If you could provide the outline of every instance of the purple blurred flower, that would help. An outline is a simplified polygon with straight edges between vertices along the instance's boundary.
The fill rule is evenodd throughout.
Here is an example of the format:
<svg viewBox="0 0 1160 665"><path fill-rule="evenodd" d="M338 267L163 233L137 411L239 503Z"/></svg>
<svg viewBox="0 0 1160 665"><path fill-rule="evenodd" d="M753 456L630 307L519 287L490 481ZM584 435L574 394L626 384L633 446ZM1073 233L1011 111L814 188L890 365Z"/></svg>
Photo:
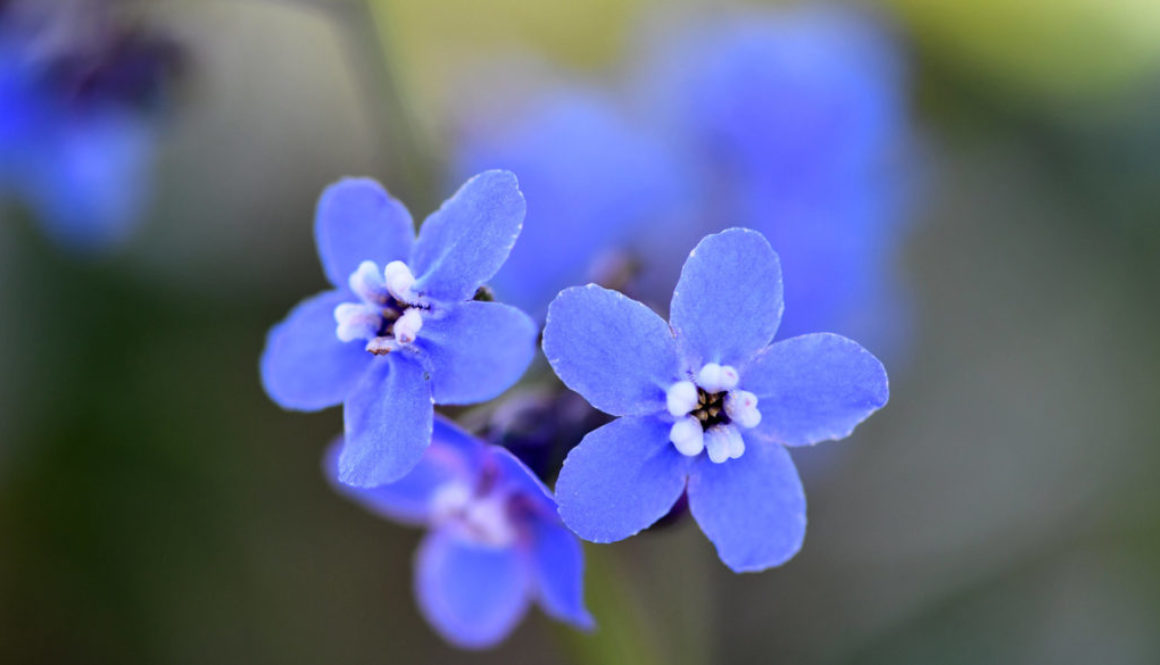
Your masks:
<svg viewBox="0 0 1160 665"><path fill-rule="evenodd" d="M542 318L551 299L565 286L592 280L604 283L619 281L616 272L631 269L627 246L646 222L676 221L689 191L680 170L684 166L661 140L633 124L611 101L589 90L571 89L545 95L515 112L482 118L473 113L455 157L455 172L461 176L487 168L508 168L520 174L531 223L506 264L492 282L501 297Z"/></svg>
<svg viewBox="0 0 1160 665"><path fill-rule="evenodd" d="M23 199L53 238L71 249L100 249L123 241L141 215L149 188L150 170L154 155L157 113L181 65L181 53L166 37L116 21L114 3L82 1L65 3L11 2L0 4L0 191Z"/></svg>
<svg viewBox="0 0 1160 665"><path fill-rule="evenodd" d="M698 238L734 222L764 233L794 278L786 287L789 299L797 305L780 327L784 337L818 329L854 335L876 347L897 348L907 333L906 303L892 270L905 230L905 203L910 185L904 180L909 148L904 67L894 44L877 25L851 10L809 8L706 22L681 33L654 54L637 87L645 91L643 103L673 145L679 146L690 169L695 169L699 211L697 224L654 228L644 249L652 273L647 280L659 292L675 278L686 248Z"/></svg>
<svg viewBox="0 0 1160 665"><path fill-rule="evenodd" d="M773 343L783 312L782 274L777 256L761 233L746 229L732 229L704 238L689 255L672 296L669 324L643 305L616 292L592 285L563 290L550 306L543 341L544 354L563 382L599 409L619 418L589 433L566 459L555 488L564 522L583 539L606 543L629 537L659 520L686 491L689 509L726 564L735 571L756 571L784 563L800 549L806 527L804 490L786 448L843 438L889 399L886 371L875 357L852 340L830 333L808 334Z"/></svg>
<svg viewBox="0 0 1160 665"><path fill-rule="evenodd" d="M512 306L474 299L479 288L500 268L520 233L525 207L515 176L507 171L487 171L471 179L426 220L416 240L410 212L371 179L347 179L330 186L320 199L314 231L324 270L334 289L305 300L270 331L261 362L261 376L268 395L284 408L312 411L343 403L346 445L339 460L340 480L355 486L374 486L400 479L416 465L431 440L433 404L469 404L494 398L518 380L534 356L537 329L530 317Z"/></svg>
<svg viewBox="0 0 1160 665"><path fill-rule="evenodd" d="M486 648L503 640L519 622L534 599L553 617L587 630L594 624L583 603L583 557L580 544L561 522L550 493L520 461L503 448L484 444L441 417L435 418L432 442L415 469L396 483L368 489L356 489L338 482L339 445L327 457L326 471L339 492L388 519L429 528L415 559L415 593L423 614L444 638L462 648Z"/></svg>

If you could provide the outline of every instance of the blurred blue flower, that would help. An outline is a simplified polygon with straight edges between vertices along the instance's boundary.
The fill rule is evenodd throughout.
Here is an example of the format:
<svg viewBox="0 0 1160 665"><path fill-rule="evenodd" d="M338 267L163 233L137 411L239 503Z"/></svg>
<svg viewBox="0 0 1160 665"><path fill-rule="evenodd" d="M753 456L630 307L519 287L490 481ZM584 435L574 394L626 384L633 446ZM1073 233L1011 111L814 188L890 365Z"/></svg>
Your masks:
<svg viewBox="0 0 1160 665"><path fill-rule="evenodd" d="M180 67L181 56L175 45L163 36L116 23L111 2L40 3L36 2L8 2L0 6L0 192L24 200L50 235L66 247L79 250L106 248L125 239L142 213L155 151L156 115L167 86Z"/></svg>
<svg viewBox="0 0 1160 665"><path fill-rule="evenodd" d="M690 169L697 169L698 223L683 226L666 225L653 231L645 249L651 288L661 292L675 277L686 248L702 235L723 229L726 220L764 232L794 278L787 286L789 299L798 305L784 320L780 333L786 337L814 329L852 334L880 348L897 348L907 333L906 303L893 272L905 228L905 203L910 185L903 181L909 148L904 70L896 47L877 25L851 10L807 8L706 22L684 32L656 52L641 77L642 102L672 144L681 148Z"/></svg>
<svg viewBox="0 0 1160 665"><path fill-rule="evenodd" d="M562 524L550 493L519 460L503 448L484 444L441 417L436 417L431 444L415 468L397 483L359 490L337 481L340 453L337 444L327 456L326 470L338 491L375 513L396 521L430 528L415 559L415 594L426 619L450 642L465 648L486 648L504 639L520 620L534 598L551 616L586 630L594 624L583 603L583 556L579 541Z"/></svg>
<svg viewBox="0 0 1160 665"><path fill-rule="evenodd" d="M609 100L591 91L575 88L545 95L517 111L484 118L475 113L468 119L455 158L455 172L461 176L487 168L507 168L519 173L531 221L508 261L491 283L502 298L542 318L551 299L564 287L585 281L618 282L632 257L625 252L626 245L646 221L675 220L688 193L680 171L682 165L662 141L630 122L626 115Z"/></svg>
<svg viewBox="0 0 1160 665"><path fill-rule="evenodd" d="M424 223L416 240L410 212L372 179L346 179L329 187L320 198L314 230L325 274L335 288L305 300L270 331L261 361L261 376L268 395L284 408L310 411L343 403L346 445L339 460L340 480L354 486L374 486L399 479L416 465L431 440L433 404L469 404L494 398L518 380L533 357L538 329L530 317L512 306L475 299L480 286L500 268L520 233L525 207L515 176L508 171L487 171L469 180Z"/></svg>
<svg viewBox="0 0 1160 665"><path fill-rule="evenodd" d="M690 511L727 566L739 572L760 570L783 563L799 551L805 532L805 496L787 448L847 437L855 426L888 401L886 370L874 356L850 339L828 333L807 334L771 344L784 311L780 260L760 232L735 228L704 238L688 256L672 296L669 324L643 305L616 292L593 285L566 289L551 303L543 338L544 354L562 381L600 410L619 418L589 433L566 458L555 489L563 521L583 539L606 543L629 537L659 520L686 492Z"/></svg>

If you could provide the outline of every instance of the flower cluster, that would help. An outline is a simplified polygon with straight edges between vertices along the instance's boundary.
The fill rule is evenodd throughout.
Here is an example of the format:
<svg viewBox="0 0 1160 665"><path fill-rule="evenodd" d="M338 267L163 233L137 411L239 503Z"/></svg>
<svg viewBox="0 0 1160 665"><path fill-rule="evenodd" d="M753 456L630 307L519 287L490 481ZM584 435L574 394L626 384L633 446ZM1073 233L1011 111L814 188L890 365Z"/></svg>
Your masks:
<svg viewBox="0 0 1160 665"><path fill-rule="evenodd" d="M530 317L514 307L479 298L515 243L524 215L523 197L511 172L490 170L472 178L423 224L416 240L407 210L371 179L346 179L325 190L318 207L316 237L325 273L335 288L305 301L270 332L260 366L267 393L286 408L311 410L344 403L345 435L325 465L339 490L383 516L432 528L417 557L416 593L426 618L451 642L466 647L487 647L506 636L535 597L551 615L583 628L593 624L582 602L582 553L573 533L593 542L610 542L632 536L664 516L682 496L727 565L737 571L756 571L780 564L798 552L805 532L805 493L786 448L843 437L888 399L887 376L880 362L858 344L834 333L807 334L771 344L784 312L779 258L759 232L737 228L707 237L690 253L672 298L670 323L623 294L593 284L561 290L548 309L541 345L549 363L563 383L615 420L590 430L562 464L554 497L523 463L501 446L486 444L433 413L432 404L464 404L494 398L517 381L531 361L537 329ZM555 419L550 407L520 410L525 417Z"/></svg>
<svg viewBox="0 0 1160 665"><path fill-rule="evenodd" d="M690 512L730 570L759 571L787 562L802 546L806 523L806 497L789 449L845 437L890 397L886 370L871 352L839 333L805 333L808 323L850 329L881 289L880 264L892 244L888 210L873 178L897 132L892 62L877 37L834 14L802 14L789 21L724 26L683 42L687 48L649 70L655 127L644 129L610 98L577 90L544 98L500 127L483 122L471 129L456 162L467 182L415 231L408 211L373 180L348 178L326 189L317 207L316 241L330 290L306 300L270 331L260 370L267 393L285 408L308 410L344 405L344 435L326 457L325 471L339 492L385 518L429 528L415 561L415 593L423 615L448 642L471 649L502 641L536 600L549 615L582 629L594 626L583 602L582 539L605 544ZM543 377L498 401L459 415L463 430L432 407L488 402L514 386L532 362L539 330L542 321ZM784 300L803 309L785 337ZM667 299L674 279L667 321L643 303ZM666 277L677 245L684 260L678 279ZM792 265L786 291L777 247Z"/></svg>

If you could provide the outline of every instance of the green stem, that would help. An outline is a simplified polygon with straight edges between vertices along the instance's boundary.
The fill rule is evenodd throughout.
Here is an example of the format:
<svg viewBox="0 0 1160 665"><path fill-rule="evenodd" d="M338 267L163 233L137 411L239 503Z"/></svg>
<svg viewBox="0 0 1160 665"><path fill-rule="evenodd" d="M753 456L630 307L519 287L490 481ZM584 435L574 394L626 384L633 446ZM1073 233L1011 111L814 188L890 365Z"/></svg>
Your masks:
<svg viewBox="0 0 1160 665"><path fill-rule="evenodd" d="M413 109L408 103L397 68L399 58L390 45L391 24L383 4L374 0L359 0L354 2L330 2L328 6L349 39L344 40L349 47L351 61L363 91L369 97L368 106L371 110L371 124L382 154L388 161L394 181L391 188L412 210L433 210L439 200L440 167L415 118Z"/></svg>

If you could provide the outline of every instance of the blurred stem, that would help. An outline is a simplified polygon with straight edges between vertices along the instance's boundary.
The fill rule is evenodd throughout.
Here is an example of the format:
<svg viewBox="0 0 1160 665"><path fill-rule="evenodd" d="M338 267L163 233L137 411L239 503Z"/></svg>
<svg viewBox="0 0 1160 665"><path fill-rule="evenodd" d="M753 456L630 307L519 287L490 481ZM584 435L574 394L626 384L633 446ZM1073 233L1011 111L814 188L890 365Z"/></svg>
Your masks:
<svg viewBox="0 0 1160 665"><path fill-rule="evenodd" d="M704 559L695 548L680 547L687 539L671 532L660 536L675 547L666 561L645 570L629 570L628 562L619 556L626 548L586 545L586 602L598 625L590 635L560 626L559 632L575 663L582 665L696 665L711 662L709 639L712 633L712 608Z"/></svg>
<svg viewBox="0 0 1160 665"><path fill-rule="evenodd" d="M387 160L394 181L391 187L412 210L432 211L439 200L439 170L434 151L427 143L414 116L414 109L408 102L397 67L399 58L392 48L391 32L392 26L383 3L372 0L330 2L330 6L349 38L346 42L350 49L351 59L363 91L368 95L372 127L382 154Z"/></svg>
<svg viewBox="0 0 1160 665"><path fill-rule="evenodd" d="M660 665L666 663L656 641L656 635L643 620L645 612L639 595L633 593L633 582L619 565L609 547L585 546L586 574L585 584L587 604L597 623L596 629L589 634L561 627L559 631L575 662L584 665Z"/></svg>

